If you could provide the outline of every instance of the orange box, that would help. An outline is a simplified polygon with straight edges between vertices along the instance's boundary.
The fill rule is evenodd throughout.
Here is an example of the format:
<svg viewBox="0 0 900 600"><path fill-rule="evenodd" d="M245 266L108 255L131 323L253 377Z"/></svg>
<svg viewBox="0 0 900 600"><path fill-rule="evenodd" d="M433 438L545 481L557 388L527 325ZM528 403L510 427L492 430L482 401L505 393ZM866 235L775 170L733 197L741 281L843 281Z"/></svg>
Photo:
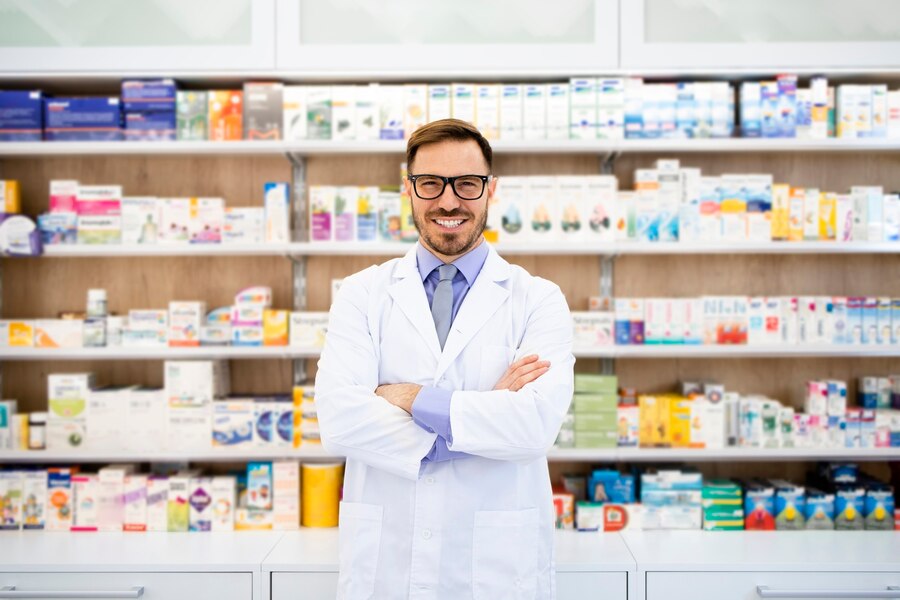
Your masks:
<svg viewBox="0 0 900 600"><path fill-rule="evenodd" d="M8 345L12 347L34 347L34 328L32 322L24 321L10 321L8 324Z"/></svg>
<svg viewBox="0 0 900 600"><path fill-rule="evenodd" d="M692 400L687 398L679 397L673 397L670 402L669 421L669 430L672 447L690 447L690 442L691 421L690 419Z"/></svg>
<svg viewBox="0 0 900 600"><path fill-rule="evenodd" d="M243 92L239 90L210 91L208 97L208 123L209 141L231 141L243 139Z"/></svg>

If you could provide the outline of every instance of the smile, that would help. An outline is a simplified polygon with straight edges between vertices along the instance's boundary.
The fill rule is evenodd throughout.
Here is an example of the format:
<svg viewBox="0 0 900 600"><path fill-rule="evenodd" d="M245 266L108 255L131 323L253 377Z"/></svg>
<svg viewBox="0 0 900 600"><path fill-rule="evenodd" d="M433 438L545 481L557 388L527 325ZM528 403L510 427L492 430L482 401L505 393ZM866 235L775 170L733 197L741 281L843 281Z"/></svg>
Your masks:
<svg viewBox="0 0 900 600"><path fill-rule="evenodd" d="M465 219L433 219L434 222L438 224L442 228L451 230L459 228L465 221Z"/></svg>

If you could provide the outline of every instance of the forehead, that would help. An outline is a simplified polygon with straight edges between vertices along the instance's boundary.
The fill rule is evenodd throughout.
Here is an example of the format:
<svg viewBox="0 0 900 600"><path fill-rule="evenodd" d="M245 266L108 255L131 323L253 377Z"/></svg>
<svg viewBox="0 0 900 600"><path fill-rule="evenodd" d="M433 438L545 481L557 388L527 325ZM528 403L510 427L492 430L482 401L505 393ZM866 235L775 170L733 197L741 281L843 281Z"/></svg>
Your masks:
<svg viewBox="0 0 900 600"><path fill-rule="evenodd" d="M414 159L412 173L417 174L421 173L436 174L450 177L467 174L487 174L488 168L480 147L475 140L447 140L421 146L417 151Z"/></svg>

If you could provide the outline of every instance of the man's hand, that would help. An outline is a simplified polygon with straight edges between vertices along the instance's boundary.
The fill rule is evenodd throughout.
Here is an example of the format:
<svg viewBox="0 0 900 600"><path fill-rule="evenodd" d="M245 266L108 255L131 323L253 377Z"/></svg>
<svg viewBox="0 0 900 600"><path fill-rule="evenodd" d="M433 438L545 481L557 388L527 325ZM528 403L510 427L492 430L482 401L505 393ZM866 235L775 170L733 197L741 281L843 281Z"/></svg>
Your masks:
<svg viewBox="0 0 900 600"><path fill-rule="evenodd" d="M500 390L518 391L527 384L535 380L548 371L550 365L549 361L539 361L539 356L535 354L526 356L510 365L505 373L497 383L493 389Z"/></svg>
<svg viewBox="0 0 900 600"><path fill-rule="evenodd" d="M421 389L422 385L407 383L401 383L399 384L389 384L378 386L375 391L376 395L382 397L392 404L401 408L411 414L413 402Z"/></svg>

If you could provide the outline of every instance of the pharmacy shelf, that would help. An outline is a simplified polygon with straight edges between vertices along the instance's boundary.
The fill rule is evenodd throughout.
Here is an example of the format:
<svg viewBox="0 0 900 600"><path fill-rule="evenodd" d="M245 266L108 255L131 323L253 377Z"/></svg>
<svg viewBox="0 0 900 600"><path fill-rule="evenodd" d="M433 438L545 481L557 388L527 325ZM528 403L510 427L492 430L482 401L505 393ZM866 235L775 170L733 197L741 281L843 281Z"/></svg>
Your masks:
<svg viewBox="0 0 900 600"><path fill-rule="evenodd" d="M500 243L493 245L501 255L542 255L565 256L583 255L606 256L645 255L696 255L765 254L769 255L820 254L824 255L847 254L900 254L900 242L869 243L865 242L793 242L737 243L637 242L601 243L515 242L511 243ZM55 258L145 257L286 256L403 256L412 245L408 243L355 242L296 242L285 244L204 244L96 245L81 244L44 246L44 256Z"/></svg>
<svg viewBox="0 0 900 600"><path fill-rule="evenodd" d="M721 462L809 461L824 460L869 461L900 460L900 447L864 449L825 448L821 449L791 448L768 449L760 448L726 448L717 450L699 449L647 448L574 449L551 449L546 456L550 462ZM234 462L289 459L304 461L344 461L343 457L330 454L319 445L298 449L218 449L159 452L107 451L0 451L0 464L56 464L130 462Z"/></svg>
<svg viewBox="0 0 900 600"><path fill-rule="evenodd" d="M700 462L716 462L721 461L740 462L840 460L855 461L871 461L900 460L900 447L863 449L857 448L777 448L773 449L763 448L730 447L716 450L705 449L651 448L572 449L552 449L548 454L548 460L559 462Z"/></svg>
<svg viewBox="0 0 900 600"><path fill-rule="evenodd" d="M286 346L259 346L255 347L215 346L203 346L199 347L163 347L155 348L123 347L75 348L0 348L0 361L55 361L122 360L216 360L241 359L286 359L319 357L321 350L316 348L301 348Z"/></svg>
<svg viewBox="0 0 900 600"><path fill-rule="evenodd" d="M403 154L407 143L401 140L346 141L311 140L299 142L271 141L190 142L186 141L55 142L0 142L0 156L28 157L47 156L97 155L280 155L289 154L307 156L343 154ZM808 139L721 138L717 139L585 140L492 141L494 152L506 154L586 154L686 152L720 153L885 151L900 151L900 139L886 138L812 140Z"/></svg>
<svg viewBox="0 0 900 600"><path fill-rule="evenodd" d="M21 451L0 451L0 464L51 464L149 462L235 462L290 459L310 462L343 461L344 459L328 453L319 445L313 445L307 448L297 449L284 448L262 449L258 448L237 450L231 449L217 449L147 452L118 449L114 451L106 450L75 450L57 451L43 450Z"/></svg>
<svg viewBox="0 0 900 600"><path fill-rule="evenodd" d="M884 357L900 357L900 345L773 345L674 345L665 345L612 346L591 348L575 348L572 353L579 358L642 358L646 359L657 358L687 359L696 358L794 358L807 357L817 358Z"/></svg>

